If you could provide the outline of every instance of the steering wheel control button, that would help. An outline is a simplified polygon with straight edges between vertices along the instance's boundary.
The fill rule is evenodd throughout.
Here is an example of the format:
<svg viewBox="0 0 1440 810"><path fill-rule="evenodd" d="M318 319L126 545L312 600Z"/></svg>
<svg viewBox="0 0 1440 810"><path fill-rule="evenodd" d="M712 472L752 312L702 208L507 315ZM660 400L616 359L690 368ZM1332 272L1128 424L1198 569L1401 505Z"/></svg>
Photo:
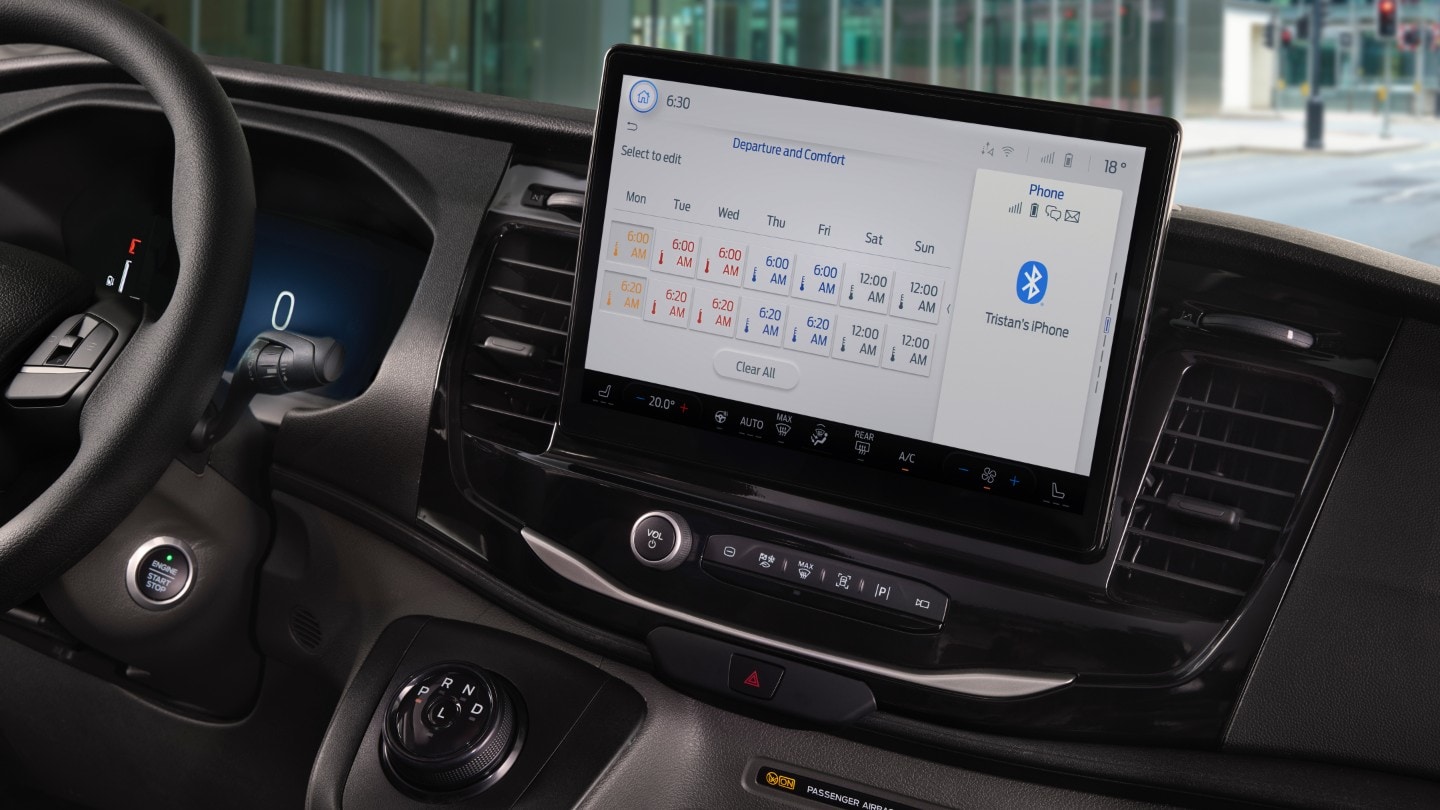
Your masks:
<svg viewBox="0 0 1440 810"><path fill-rule="evenodd" d="M467 788L498 774L510 753L515 749L519 733L517 711L506 687L494 676L471 664L455 663L436 666L410 678L392 698L382 740L382 756L393 777L412 788L423 791L442 792Z"/></svg>
<svg viewBox="0 0 1440 810"><path fill-rule="evenodd" d="M47 364L56 353L59 348L60 341L66 337L75 333L88 316L82 315L75 315L67 318L58 325L33 352L24 365L31 366L38 366Z"/></svg>
<svg viewBox="0 0 1440 810"><path fill-rule="evenodd" d="M739 654L735 654L731 657L729 669L729 685L733 691L758 699L769 700L774 697L785 671L783 667Z"/></svg>
<svg viewBox="0 0 1440 810"><path fill-rule="evenodd" d="M688 558L692 545L692 536L686 520L674 513L657 511L644 514L632 526L630 537L631 551L641 564L663 570L674 569Z"/></svg>
<svg viewBox="0 0 1440 810"><path fill-rule="evenodd" d="M127 589L137 604L148 609L165 609L180 601L190 590L196 574L193 557L187 545L175 538L159 537L142 544L131 556L126 573Z"/></svg>
<svg viewBox="0 0 1440 810"><path fill-rule="evenodd" d="M82 338L79 334L72 336L78 343L65 362L66 368L93 369L117 336L117 331L107 324L99 323L89 330L88 334Z"/></svg>

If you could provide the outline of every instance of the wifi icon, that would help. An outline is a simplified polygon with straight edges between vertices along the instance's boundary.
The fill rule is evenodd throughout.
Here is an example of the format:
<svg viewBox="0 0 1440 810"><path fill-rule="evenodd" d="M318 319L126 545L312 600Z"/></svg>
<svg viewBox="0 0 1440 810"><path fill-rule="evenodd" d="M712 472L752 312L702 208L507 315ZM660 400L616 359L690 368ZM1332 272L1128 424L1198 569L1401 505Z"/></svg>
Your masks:
<svg viewBox="0 0 1440 810"><path fill-rule="evenodd" d="M1011 156L1014 152L1014 148L1009 146L1002 146L1001 150L1007 158Z"/></svg>

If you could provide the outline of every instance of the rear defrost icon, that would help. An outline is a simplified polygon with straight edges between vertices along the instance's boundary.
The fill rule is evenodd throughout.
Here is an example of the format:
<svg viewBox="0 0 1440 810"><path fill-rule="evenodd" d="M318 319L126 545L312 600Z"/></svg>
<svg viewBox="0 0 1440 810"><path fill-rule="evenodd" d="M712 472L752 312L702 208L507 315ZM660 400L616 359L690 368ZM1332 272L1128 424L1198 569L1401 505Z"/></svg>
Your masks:
<svg viewBox="0 0 1440 810"><path fill-rule="evenodd" d="M1048 286L1049 272L1045 265L1037 261L1028 261L1022 265L1017 276L1016 287L1017 296L1022 303L1031 304L1039 304L1045 296Z"/></svg>

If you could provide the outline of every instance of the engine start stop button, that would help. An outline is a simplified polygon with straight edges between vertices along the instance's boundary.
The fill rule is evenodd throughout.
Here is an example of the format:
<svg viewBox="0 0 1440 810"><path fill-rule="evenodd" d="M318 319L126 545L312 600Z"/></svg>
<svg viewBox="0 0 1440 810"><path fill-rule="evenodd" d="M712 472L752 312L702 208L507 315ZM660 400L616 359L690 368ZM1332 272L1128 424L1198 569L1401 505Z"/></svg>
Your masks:
<svg viewBox="0 0 1440 810"><path fill-rule="evenodd" d="M175 538L159 537L142 544L131 556L126 573L127 590L138 604L148 609L160 609L170 607L183 598L189 591L195 575L193 558L187 545Z"/></svg>

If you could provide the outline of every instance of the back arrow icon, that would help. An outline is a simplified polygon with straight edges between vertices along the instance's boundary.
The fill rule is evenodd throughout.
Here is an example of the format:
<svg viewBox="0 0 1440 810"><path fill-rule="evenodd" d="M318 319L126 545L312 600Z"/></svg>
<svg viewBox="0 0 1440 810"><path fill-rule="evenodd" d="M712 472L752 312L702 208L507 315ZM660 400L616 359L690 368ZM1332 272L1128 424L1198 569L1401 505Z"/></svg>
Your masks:
<svg viewBox="0 0 1440 810"><path fill-rule="evenodd" d="M638 131L638 125L634 122L627 122L626 126L628 131Z"/></svg>

